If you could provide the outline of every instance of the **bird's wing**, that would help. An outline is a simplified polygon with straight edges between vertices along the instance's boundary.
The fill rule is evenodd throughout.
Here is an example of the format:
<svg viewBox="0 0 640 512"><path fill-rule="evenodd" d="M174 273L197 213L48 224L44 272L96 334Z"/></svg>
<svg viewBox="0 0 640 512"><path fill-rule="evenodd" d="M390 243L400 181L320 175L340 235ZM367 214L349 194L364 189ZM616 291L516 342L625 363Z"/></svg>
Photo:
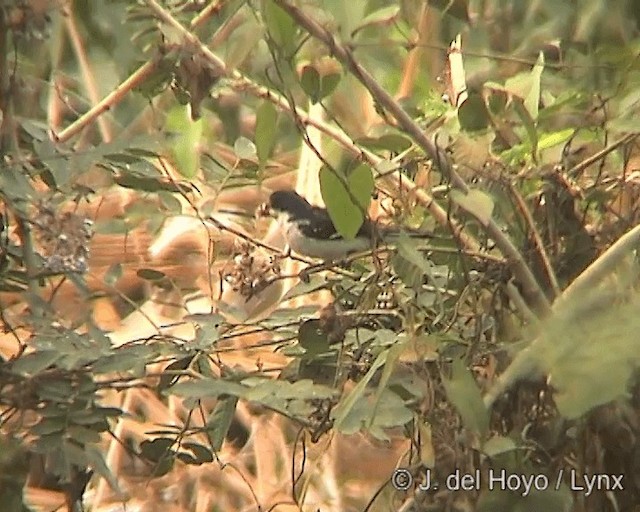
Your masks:
<svg viewBox="0 0 640 512"><path fill-rule="evenodd" d="M304 235L314 238L329 240L339 240L343 238L336 230L334 225L326 209L314 206L311 207L315 218L313 225L306 225L300 228ZM375 230L370 220L366 218L356 235L357 237L372 238L375 236Z"/></svg>
<svg viewBox="0 0 640 512"><path fill-rule="evenodd" d="M317 239L330 240L340 239L341 237L336 230L327 211L323 208L312 206L312 210L314 221L311 223L303 225L300 228L303 234L306 236Z"/></svg>

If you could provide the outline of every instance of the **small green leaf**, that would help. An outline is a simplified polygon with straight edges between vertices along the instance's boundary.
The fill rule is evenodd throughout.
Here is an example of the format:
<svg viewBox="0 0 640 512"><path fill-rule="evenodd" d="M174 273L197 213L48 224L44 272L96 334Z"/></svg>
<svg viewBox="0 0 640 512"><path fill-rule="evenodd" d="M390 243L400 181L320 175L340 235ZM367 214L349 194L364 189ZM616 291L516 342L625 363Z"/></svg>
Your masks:
<svg viewBox="0 0 640 512"><path fill-rule="evenodd" d="M96 446L92 445L84 446L85 454L90 466L94 469L97 474L101 476L107 481L114 492L121 494L121 493L118 481L113 474L107 465L101 452Z"/></svg>
<svg viewBox="0 0 640 512"><path fill-rule="evenodd" d="M78 425L71 425L66 428L65 433L68 438L72 439L76 442L83 444L95 444L100 442L101 438L100 433L93 429Z"/></svg>
<svg viewBox="0 0 640 512"><path fill-rule="evenodd" d="M242 136L235 140L234 147L234 151L237 157L242 160L251 160L255 159L257 154L257 150L256 146L252 141L245 137Z"/></svg>
<svg viewBox="0 0 640 512"><path fill-rule="evenodd" d="M338 233L347 239L354 239L364 221L364 215L367 211L371 200L371 195L375 186L372 171L367 165L363 164L355 168L346 178L336 170L324 166L320 171L320 181L321 193L332 221Z"/></svg>
<svg viewBox="0 0 640 512"><path fill-rule="evenodd" d="M435 449L433 445L433 439L431 425L428 423L423 421L419 421L418 426L420 437L420 445L419 449L420 461L426 468L434 469L435 465Z"/></svg>
<svg viewBox="0 0 640 512"><path fill-rule="evenodd" d="M213 462L214 458L212 452L207 447L197 443L189 442L183 442L181 446L182 448L190 450L195 456L193 464L199 465L205 463Z"/></svg>
<svg viewBox="0 0 640 512"><path fill-rule="evenodd" d="M176 164L177 168L181 175L188 179L193 178L199 170L200 162L200 142L203 131L203 119L193 120L189 114L186 107L177 108L170 112L167 118L167 130L176 134L171 143L171 148Z"/></svg>
<svg viewBox="0 0 640 512"><path fill-rule="evenodd" d="M232 422L236 409L238 398L234 396L227 396L225 397L220 397L214 409L208 418L206 427L211 440L213 450L218 451L221 449Z"/></svg>
<svg viewBox="0 0 640 512"><path fill-rule="evenodd" d="M301 85L304 91L309 96L310 101L314 104L321 100L321 81L320 76L316 68L310 65L303 66L303 68L300 80Z"/></svg>
<svg viewBox="0 0 640 512"><path fill-rule="evenodd" d="M237 383L225 381L220 379L201 379L193 381L181 382L171 387L166 393L193 398L204 398L209 397L214 398L220 395L231 395L241 397L245 395L247 388Z"/></svg>
<svg viewBox="0 0 640 512"><path fill-rule="evenodd" d="M330 346L327 333L322 327L320 319L311 319L305 321L300 325L298 333L298 339L299 343L305 350L305 358L310 358L327 352Z"/></svg>
<svg viewBox="0 0 640 512"><path fill-rule="evenodd" d="M452 373L451 380L443 376L443 384L448 398L456 408L462 418L463 424L469 429L477 434L480 438L484 438L489 428L489 414L483 402L480 390L472 376L461 359L455 359L452 365Z"/></svg>
<svg viewBox="0 0 640 512"><path fill-rule="evenodd" d="M365 137L357 139L357 143L371 149L376 150L391 151L397 153L405 152L411 145L411 140L402 133L391 132L373 137ZM388 169L396 169L399 165L387 161ZM386 170L378 168L380 174Z"/></svg>
<svg viewBox="0 0 640 512"><path fill-rule="evenodd" d="M61 433L65 431L68 426L67 421L65 417L55 417L51 418L47 418L43 419L37 424L29 429L31 434L37 436L49 435L55 433Z"/></svg>
<svg viewBox="0 0 640 512"><path fill-rule="evenodd" d="M541 150L548 149L564 143L577 131L573 128L569 128L562 130L558 131L549 133L545 133L540 135L538 143L538 149Z"/></svg>
<svg viewBox="0 0 640 512"><path fill-rule="evenodd" d="M482 452L490 458L494 457L503 453L509 452L517 449L515 442L510 438L503 436L495 435L484 443L482 446Z"/></svg>
<svg viewBox="0 0 640 512"><path fill-rule="evenodd" d="M11 368L14 373L35 375L61 359L62 355L57 350L43 350L23 355L13 362Z"/></svg>
<svg viewBox="0 0 640 512"><path fill-rule="evenodd" d="M122 276L123 268L121 263L116 263L111 265L105 274L103 280L107 286L114 286L117 282Z"/></svg>
<svg viewBox="0 0 640 512"><path fill-rule="evenodd" d="M471 92L459 107L457 114L461 129L467 132L483 130L489 125L489 114L484 100L480 94Z"/></svg>
<svg viewBox="0 0 640 512"><path fill-rule="evenodd" d="M175 454L172 448L176 443L174 439L158 437L158 438L143 441L140 445L140 456L147 460L154 463L161 463L165 461L171 461Z"/></svg>
<svg viewBox="0 0 640 512"><path fill-rule="evenodd" d="M328 96L335 91L342 78L342 73L336 72L334 73L329 73L322 76L321 81L320 95L320 99L323 99Z"/></svg>
<svg viewBox="0 0 640 512"><path fill-rule="evenodd" d="M322 196L325 202L330 217L338 233L346 239L354 239L364 221L364 215L360 206L354 203L348 191L346 184L336 174L337 171L324 167L320 171L320 185Z"/></svg>
<svg viewBox="0 0 640 512"><path fill-rule="evenodd" d="M166 274L160 271L154 269L146 268L142 268L137 271L136 274L139 277L144 280L151 281L159 281L166 278Z"/></svg>
<svg viewBox="0 0 640 512"><path fill-rule="evenodd" d="M293 19L282 9L271 0L264 0L262 12L264 17L269 34L277 46L281 47L284 51L291 49L295 46L295 39L297 26Z"/></svg>
<svg viewBox="0 0 640 512"><path fill-rule="evenodd" d="M367 428L371 427L374 423L381 399L398 360L406 345L406 338L403 342L396 339L394 343L389 350L381 376L375 393L374 402L367 424Z"/></svg>
<svg viewBox="0 0 640 512"><path fill-rule="evenodd" d="M466 195L458 190L453 190L450 195L451 199L466 211L470 213L484 225L486 226L489 222L493 213L494 203L492 198L486 193L476 189L470 190Z"/></svg>
<svg viewBox="0 0 640 512"><path fill-rule="evenodd" d="M286 293L281 300L283 302L293 298L306 295L313 292L327 288L327 283L325 279L317 275L313 275L308 282L301 281L290 289Z"/></svg>
<svg viewBox="0 0 640 512"><path fill-rule="evenodd" d="M368 210L371 200L372 193L375 187L375 183L371 169L367 164L361 164L349 173L347 182L351 192L365 213Z"/></svg>
<svg viewBox="0 0 640 512"><path fill-rule="evenodd" d="M383 350L378 356L367 373L350 392L346 397L339 402L337 406L333 409L332 414L335 420L334 426L339 432L345 424L348 416L358 401L362 399L366 390L368 384L380 367L384 365L389 354L389 350Z"/></svg>
<svg viewBox="0 0 640 512"><path fill-rule="evenodd" d="M544 67L544 55L541 51L537 60L531 72L531 84L530 89L524 99L524 105L534 121L538 120L539 104L540 100L541 78Z"/></svg>
<svg viewBox="0 0 640 512"><path fill-rule="evenodd" d="M180 377L180 373L188 368L195 356L191 355L172 362L164 369L157 387L158 391L163 391L177 382Z"/></svg>
<svg viewBox="0 0 640 512"><path fill-rule="evenodd" d="M276 135L276 131L277 113L275 108L272 103L268 101L264 101L257 110L255 136L255 142L259 165L264 166L271 154L275 145Z"/></svg>
<svg viewBox="0 0 640 512"><path fill-rule="evenodd" d="M353 31L352 35L353 35L364 28L370 26L388 24L394 21L400 12L400 5L391 5L379 9L369 14L362 20L357 28Z"/></svg>

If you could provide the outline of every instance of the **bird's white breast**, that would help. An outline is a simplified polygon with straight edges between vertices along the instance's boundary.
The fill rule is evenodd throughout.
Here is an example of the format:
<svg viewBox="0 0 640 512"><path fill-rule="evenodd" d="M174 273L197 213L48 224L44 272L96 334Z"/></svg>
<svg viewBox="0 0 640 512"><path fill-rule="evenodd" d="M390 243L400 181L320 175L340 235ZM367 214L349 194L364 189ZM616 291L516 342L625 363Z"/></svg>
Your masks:
<svg viewBox="0 0 640 512"><path fill-rule="evenodd" d="M288 215L282 215L279 219L287 243L293 251L305 256L327 260L337 260L345 257L350 253L364 251L371 249L371 243L369 240L358 238L351 240L338 239L334 240L322 240L306 237L300 230L295 222L291 222Z"/></svg>

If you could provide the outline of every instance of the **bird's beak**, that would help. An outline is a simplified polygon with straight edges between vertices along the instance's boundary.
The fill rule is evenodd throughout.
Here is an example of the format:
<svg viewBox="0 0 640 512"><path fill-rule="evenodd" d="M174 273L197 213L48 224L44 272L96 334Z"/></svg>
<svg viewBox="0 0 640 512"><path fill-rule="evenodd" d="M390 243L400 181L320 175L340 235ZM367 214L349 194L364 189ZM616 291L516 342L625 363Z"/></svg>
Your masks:
<svg viewBox="0 0 640 512"><path fill-rule="evenodd" d="M274 217L276 213L272 210L267 202L260 204L256 210L256 218L269 217Z"/></svg>

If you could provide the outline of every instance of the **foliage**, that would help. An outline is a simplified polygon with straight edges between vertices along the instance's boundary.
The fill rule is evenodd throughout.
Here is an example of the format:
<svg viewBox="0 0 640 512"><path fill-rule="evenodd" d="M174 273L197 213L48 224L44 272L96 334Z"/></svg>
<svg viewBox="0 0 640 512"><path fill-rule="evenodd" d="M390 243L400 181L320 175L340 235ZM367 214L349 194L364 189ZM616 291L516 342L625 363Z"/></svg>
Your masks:
<svg viewBox="0 0 640 512"><path fill-rule="evenodd" d="M16 445L3 458L3 497L25 510L18 489L38 480L29 467L13 463L25 454L42 464L70 507L80 499L94 472L123 500L124 469L112 466L107 447L115 437L148 480L157 482L188 467L216 466L222 474L244 406L257 418L284 417L281 435L295 451L325 439L364 434L379 441L406 440L408 451L395 459L417 483L431 469L441 481L457 469L554 476L568 466L578 473L637 474L638 444L637 237L638 209L639 3L631 0L580 3L440 1L296 2L277 0L206 2L105 1L61 3L13 0L0 5L0 202L3 209L0 244L0 304L5 335L0 338L0 445ZM291 180L301 145L320 161L309 192L320 193L336 229L345 238L355 237L371 211L403 233L393 247L293 270L291 256L264 243L265 227L253 219L254 196ZM374 491L352 498L355 509L384 510L385 495L392 509L565 510L624 510L636 503L640 488L630 478L622 491L583 498L568 492L567 480L527 496L514 492L425 493L393 490L387 474ZM140 435L121 436L126 422L149 420L153 414L130 407L135 391L167 407L167 417ZM292 459L286 500L300 509L311 507L309 466ZM260 462L237 471L251 492L216 503L221 510L257 505L250 474ZM141 329L123 340L126 319L110 330L98 319L105 300ZM209 311L193 313L187 300L196 289L209 300ZM456 67L449 44L460 33L464 65ZM117 257L97 251L104 240L117 240ZM158 312L178 303L179 315L169 321ZM107 213L100 209L112 196L119 202ZM173 414L167 404L179 402L185 414ZM187 218L189 228L170 229ZM244 244L224 244L231 235Z"/></svg>

